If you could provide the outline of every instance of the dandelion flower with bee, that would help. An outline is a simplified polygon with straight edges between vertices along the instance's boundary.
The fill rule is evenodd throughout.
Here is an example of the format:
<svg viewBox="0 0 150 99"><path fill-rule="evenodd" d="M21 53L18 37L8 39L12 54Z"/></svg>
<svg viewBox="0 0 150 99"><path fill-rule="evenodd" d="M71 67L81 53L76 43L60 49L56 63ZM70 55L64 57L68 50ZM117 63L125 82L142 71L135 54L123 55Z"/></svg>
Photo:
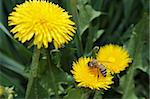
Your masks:
<svg viewBox="0 0 150 99"><path fill-rule="evenodd" d="M99 69L100 68L90 68L88 65L88 63L92 61L94 59L90 58L81 57L80 59L79 57L79 60L73 63L73 70L71 70L71 71L76 82L78 82L78 86L81 87L87 87L91 89L96 89L98 90L103 89L108 90L106 89L110 88L110 85L113 84L112 78L114 77L112 76L111 76L110 72L107 71L107 73L105 77L102 74Z"/></svg>
<svg viewBox="0 0 150 99"><path fill-rule="evenodd" d="M128 54L127 50L126 50L120 46L118 45L117 45L110 44L106 45L100 48L100 51L99 49L97 56L96 54L96 59L107 68L112 72L110 73L119 73L124 70L126 70L124 69L130 65L128 64L132 62L132 60L133 59L129 58L129 54Z"/></svg>
<svg viewBox="0 0 150 99"><path fill-rule="evenodd" d="M67 14L69 13L67 12L63 9L57 5L53 3L49 2L45 0L28 0L30 1L25 1L25 3L18 5L14 8L14 10L10 15L8 18L9 22L9 26L14 26L14 27L11 31L14 35L15 38L17 38L23 43L32 39L33 37L33 43L35 46L36 44L39 50L42 46L43 47L47 48L49 43L53 42L56 49L61 47L61 45L67 43L71 40L72 40L72 36L74 36L75 30L75 26L74 28L75 23L69 19L72 16Z"/></svg>

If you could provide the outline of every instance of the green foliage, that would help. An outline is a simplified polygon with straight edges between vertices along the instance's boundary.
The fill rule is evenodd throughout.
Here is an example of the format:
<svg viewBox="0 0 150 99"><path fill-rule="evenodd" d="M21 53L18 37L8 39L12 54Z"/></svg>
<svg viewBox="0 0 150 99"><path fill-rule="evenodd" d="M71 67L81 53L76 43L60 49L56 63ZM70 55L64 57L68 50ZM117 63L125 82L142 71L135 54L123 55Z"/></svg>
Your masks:
<svg viewBox="0 0 150 99"><path fill-rule="evenodd" d="M9 14L17 4L24 2L24 0L0 0L0 69L0 85L7 86L14 86L15 90L18 95L16 98L24 98L28 92L28 98L33 99L56 99L60 98L69 99L106 99L110 98L115 99L149 99L149 87L149 63L150 59L149 54L149 11L148 0L48 0L57 3L67 10L73 16L72 20L76 22L77 32L74 39L68 44L57 50L53 49L41 49L39 56L37 60L39 64L33 64L38 66L38 70L33 72L34 75L29 71L32 70L33 62L32 54L34 57L33 51L33 47L27 48L31 45L28 43L22 44L13 38L13 34L9 32L11 27L8 27L8 21L7 19ZM116 76L114 80L116 84L112 85L112 88L107 91L103 91L92 90L81 88L76 88L76 84L74 80L70 71L71 70L72 62L81 56L88 56L94 53L95 49L95 46L101 46L108 43L115 43L123 46L129 51L132 62L127 70ZM31 77L32 81L30 85L30 90L31 91L27 92L27 84Z"/></svg>
<svg viewBox="0 0 150 99"><path fill-rule="evenodd" d="M88 28L91 21L97 17L100 16L101 13L99 11L95 11L90 5L85 5L79 4L78 11L79 9L79 15L78 16L79 20L80 34L82 37L83 32Z"/></svg>
<svg viewBox="0 0 150 99"><path fill-rule="evenodd" d="M146 57L145 56L144 61L142 56L145 55L142 53L146 53L148 56L148 51L145 51L149 49L144 49L143 45L144 46L148 44L148 42L147 38L145 39L144 39L147 34L148 37L148 27L149 17L146 15L144 15L140 22L137 24L133 30L128 46L127 46L130 53L131 56L132 54L133 62L133 63L129 69L127 73L127 75L125 75L121 78L120 82L123 92L124 92L123 99L136 99L138 98L135 93L135 85L134 76L136 75L134 75L136 71L136 69L139 69L143 71L144 72L149 74L149 67L147 61L145 60L148 60L148 57ZM147 64L142 64L146 62ZM144 89L148 90L147 88ZM142 98L144 98L143 96ZM144 66L145 65L147 66ZM148 93L147 94L148 96Z"/></svg>
<svg viewBox="0 0 150 99"><path fill-rule="evenodd" d="M69 90L68 93L64 98L67 99L87 99L89 96L90 91L87 89L86 89L73 88Z"/></svg>
<svg viewBox="0 0 150 99"><path fill-rule="evenodd" d="M24 72L25 65L24 67L22 64L21 64L13 60L5 55L1 53L0 54L0 65L4 66L3 67L8 69L9 70L14 71L14 72L19 74L25 77L29 76Z"/></svg>

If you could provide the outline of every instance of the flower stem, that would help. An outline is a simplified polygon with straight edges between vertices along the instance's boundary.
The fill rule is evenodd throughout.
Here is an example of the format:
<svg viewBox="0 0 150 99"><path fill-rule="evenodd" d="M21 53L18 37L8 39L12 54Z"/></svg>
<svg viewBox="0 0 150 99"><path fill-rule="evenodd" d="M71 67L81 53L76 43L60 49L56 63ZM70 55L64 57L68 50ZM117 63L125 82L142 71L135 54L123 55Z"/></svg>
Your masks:
<svg viewBox="0 0 150 99"><path fill-rule="evenodd" d="M94 94L94 95L93 99L102 99L102 93L103 92L99 91L96 90Z"/></svg>
<svg viewBox="0 0 150 99"><path fill-rule="evenodd" d="M35 47L34 49L34 53L33 53L31 67L30 74L27 87L25 99L29 99L31 97L29 97L31 93L31 90L33 86L33 84L37 78L38 76L38 66L40 54L40 50Z"/></svg>

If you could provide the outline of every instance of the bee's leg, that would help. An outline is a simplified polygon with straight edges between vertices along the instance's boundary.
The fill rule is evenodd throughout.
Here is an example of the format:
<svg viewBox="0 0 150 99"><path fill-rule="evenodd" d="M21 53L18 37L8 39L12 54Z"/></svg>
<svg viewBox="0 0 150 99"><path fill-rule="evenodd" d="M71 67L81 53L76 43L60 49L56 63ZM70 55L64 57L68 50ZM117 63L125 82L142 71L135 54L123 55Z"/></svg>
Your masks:
<svg viewBox="0 0 150 99"><path fill-rule="evenodd" d="M100 73L99 69L97 69L98 77L99 79L100 77L99 71Z"/></svg>
<svg viewBox="0 0 150 99"><path fill-rule="evenodd" d="M98 73L98 78L100 78L100 75Z"/></svg>

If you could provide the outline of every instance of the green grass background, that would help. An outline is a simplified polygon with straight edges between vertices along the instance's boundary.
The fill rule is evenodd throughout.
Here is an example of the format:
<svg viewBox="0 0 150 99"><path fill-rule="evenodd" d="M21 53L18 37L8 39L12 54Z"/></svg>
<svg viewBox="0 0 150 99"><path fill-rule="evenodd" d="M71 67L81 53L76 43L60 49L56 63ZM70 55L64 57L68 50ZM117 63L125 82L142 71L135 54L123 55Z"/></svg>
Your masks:
<svg viewBox="0 0 150 99"><path fill-rule="evenodd" d="M77 32L73 40L68 44L58 50L54 49L50 51L50 56L49 60L52 60L53 64L49 70L48 67L48 63L46 59L45 60L46 53L45 49L42 49L39 64L40 68L39 72L39 76L38 80L34 82L30 96L31 99L57 99L56 94L59 98L70 99L149 99L149 60L150 62L149 52L149 0L49 0L59 5L71 14L73 15L72 21L76 22ZM72 62L77 59L81 56L87 56L91 55L92 49L96 46L101 46L109 43L118 44L122 46L128 50L130 54L133 59L133 63L126 70L115 76L114 80L115 82L112 86L112 88L107 91L101 91L91 90L84 88L77 88L74 80L70 72L71 68ZM9 32L12 27L8 27L8 18L9 14L13 9L16 5L24 2L24 0L0 0L0 85L7 86L15 86L15 90L18 95L16 99L24 98L26 90L29 74L30 66L32 58L33 51L33 47L29 48L30 44L29 42L22 44L13 38L13 35Z"/></svg>

